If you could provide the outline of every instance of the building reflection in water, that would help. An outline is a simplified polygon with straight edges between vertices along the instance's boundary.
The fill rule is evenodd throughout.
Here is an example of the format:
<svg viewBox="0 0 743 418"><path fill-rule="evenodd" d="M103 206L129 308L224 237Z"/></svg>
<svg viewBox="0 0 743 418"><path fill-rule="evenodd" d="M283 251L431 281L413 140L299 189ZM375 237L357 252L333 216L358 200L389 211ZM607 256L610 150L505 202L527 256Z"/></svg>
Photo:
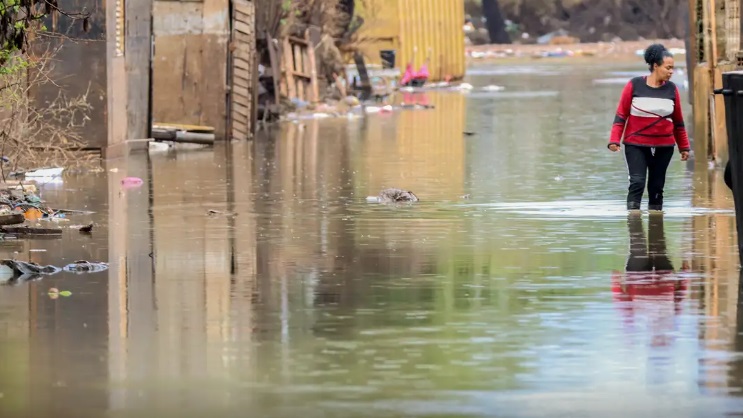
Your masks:
<svg viewBox="0 0 743 418"><path fill-rule="evenodd" d="M560 297L599 298L606 293L606 281L578 289L550 287L550 274L566 278L611 270L597 264L592 249L554 253L545 248L544 223L525 221L526 230L516 230L509 220L484 221L477 213L439 210L430 202L451 202L467 191L464 130L464 97L456 94L429 97L439 112L415 111L376 116L376 123L333 121L281 124L277 135L228 147L136 156L110 162L98 185L91 184L90 207L103 214L102 242L93 241L78 251L79 242L67 242L46 253L30 253L41 262L76 250L75 258L102 259L106 250L111 267L104 277L70 284L74 294L94 295L66 305L43 299L45 289L57 282L48 280L0 292L0 355L18 360L0 363L0 376L18 376L17 383L3 393L13 393L15 411L77 407L81 417L103 410L177 411L192 406L194 415L213 407L268 403L252 385L298 385L318 375L335 385L362 385L371 380L400 378L367 362L386 350L405 356L430 363L432 380L405 385L447 385L464 369L473 381L499 378L492 388L514 389L522 375L533 371L535 360L519 358L526 349L560 341L560 335L529 331L541 325L535 306L557 316L575 308L571 302L558 309L548 303ZM674 346L674 320L702 309L700 343L712 351L742 350L736 335L737 264L731 251L734 220L727 213L693 217L683 225L682 261L675 267L669 254L663 217L650 216L647 237L640 218L628 221L632 252L627 270L613 277L613 292L628 321L652 310L651 347ZM423 200L416 211L365 205L358 203L386 186L413 189ZM740 365L727 359L699 361L705 386L737 387ZM371 346L385 336L361 335L362 331L408 329L413 324L421 330L435 329L442 341L409 338L419 345ZM694 206L729 207L722 189L695 178ZM494 341L493 326L514 346L492 344L487 356L475 341ZM122 190L119 182L128 175L144 179L141 189ZM0 251L29 251L35 243L0 243ZM469 367L474 358L486 357L487 367ZM370 344L369 350L353 350L354 344ZM642 303L649 294L656 306ZM691 279L677 280L682 270Z"/></svg>

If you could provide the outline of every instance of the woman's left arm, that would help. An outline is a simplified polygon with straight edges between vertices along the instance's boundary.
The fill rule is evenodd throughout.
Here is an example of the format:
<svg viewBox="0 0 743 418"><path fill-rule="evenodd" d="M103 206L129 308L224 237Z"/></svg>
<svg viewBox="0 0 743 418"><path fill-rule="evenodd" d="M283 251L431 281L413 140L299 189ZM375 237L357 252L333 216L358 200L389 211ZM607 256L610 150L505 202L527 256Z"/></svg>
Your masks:
<svg viewBox="0 0 743 418"><path fill-rule="evenodd" d="M675 97L675 104L672 119L674 126L674 137L680 152L690 152L690 144L685 126L681 104L680 95L677 87L676 86Z"/></svg>

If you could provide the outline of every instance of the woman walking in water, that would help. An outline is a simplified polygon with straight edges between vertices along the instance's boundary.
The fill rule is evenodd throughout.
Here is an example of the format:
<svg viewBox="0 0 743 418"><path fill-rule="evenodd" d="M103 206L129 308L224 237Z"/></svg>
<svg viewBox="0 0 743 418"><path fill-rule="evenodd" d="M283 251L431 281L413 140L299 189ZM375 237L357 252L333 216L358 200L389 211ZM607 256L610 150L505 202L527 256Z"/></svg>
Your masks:
<svg viewBox="0 0 743 418"><path fill-rule="evenodd" d="M662 211L666 172L674 152L674 146L678 145L682 161L686 161L689 155L690 147L684 123L679 92L674 83L670 81L674 68L673 55L661 44L654 44L646 49L644 56L650 70L650 75L637 77L629 81L623 89L612 128L608 148L613 152L620 151L623 136L624 151L629 174L629 187L627 201L627 210L639 210L646 184L649 196L648 210Z"/></svg>

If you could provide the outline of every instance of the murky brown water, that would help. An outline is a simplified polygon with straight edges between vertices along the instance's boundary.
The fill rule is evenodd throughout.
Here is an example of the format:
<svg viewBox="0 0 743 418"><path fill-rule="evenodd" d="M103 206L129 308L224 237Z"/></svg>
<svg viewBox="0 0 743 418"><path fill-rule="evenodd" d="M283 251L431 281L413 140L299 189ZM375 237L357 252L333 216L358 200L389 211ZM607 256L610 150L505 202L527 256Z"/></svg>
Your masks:
<svg viewBox="0 0 743 418"><path fill-rule="evenodd" d="M61 265L80 258L112 262L108 273L88 275L63 274L0 290L0 417L542 417L648 416L709 417L743 412L742 320L736 319L737 265L731 199L720 174L674 162L667 182L667 215L628 219L624 206L626 174L622 157L606 152L605 143L620 87L611 80L631 75L608 67L480 68L474 70L469 80L475 85L504 84L506 91L429 94L437 110L371 116L366 120L326 120L282 125L271 138L226 149L180 151L111 162L105 175L66 179L65 184L45 187L43 197L58 206L96 210L95 216L72 219L74 224L93 218L99 225L90 238L71 231L60 240L0 242L0 255ZM423 201L419 205L394 208L365 203L365 197L389 186L413 189ZM118 182L128 174L146 180L140 189L122 190ZM73 292L69 298L50 299L46 292L53 287ZM235 218L205 215L209 209L238 213ZM654 261L657 275L645 272Z"/></svg>

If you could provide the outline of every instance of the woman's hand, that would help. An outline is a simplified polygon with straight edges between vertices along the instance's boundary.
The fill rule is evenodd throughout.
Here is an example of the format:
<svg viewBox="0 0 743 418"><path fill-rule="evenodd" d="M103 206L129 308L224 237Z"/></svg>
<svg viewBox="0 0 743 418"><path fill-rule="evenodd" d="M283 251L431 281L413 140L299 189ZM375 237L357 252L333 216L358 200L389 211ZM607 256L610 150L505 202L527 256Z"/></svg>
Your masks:
<svg viewBox="0 0 743 418"><path fill-rule="evenodd" d="M616 144L610 144L609 146L609 150L613 152L616 152L620 150L621 149L620 145Z"/></svg>
<svg viewBox="0 0 743 418"><path fill-rule="evenodd" d="M689 157L689 151L682 151L681 154L681 161L687 161Z"/></svg>

